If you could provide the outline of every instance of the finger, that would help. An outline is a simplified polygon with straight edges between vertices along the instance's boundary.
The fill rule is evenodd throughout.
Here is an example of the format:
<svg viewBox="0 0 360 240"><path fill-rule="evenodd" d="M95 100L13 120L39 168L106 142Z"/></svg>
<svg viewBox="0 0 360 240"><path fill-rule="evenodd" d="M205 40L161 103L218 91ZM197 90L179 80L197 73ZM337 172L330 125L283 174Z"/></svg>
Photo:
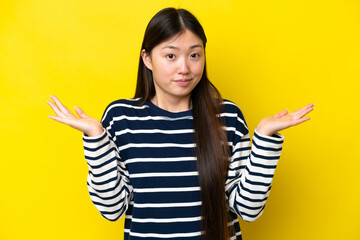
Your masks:
<svg viewBox="0 0 360 240"><path fill-rule="evenodd" d="M72 113L69 109L64 106L56 96L52 95L49 97L52 98L52 99L60 110L61 111L66 114L72 114Z"/></svg>
<svg viewBox="0 0 360 240"><path fill-rule="evenodd" d="M305 106L294 111L293 112L293 113L297 113L303 111L303 110L309 108L310 106L311 108L313 104L309 104Z"/></svg>
<svg viewBox="0 0 360 240"><path fill-rule="evenodd" d="M309 104L297 110L290 113L290 115L299 117L300 118L304 116L308 113L313 110L314 104Z"/></svg>
<svg viewBox="0 0 360 240"><path fill-rule="evenodd" d="M284 110L280 112L275 115L274 116L274 117L279 118L280 118L288 114L289 111L288 110Z"/></svg>
<svg viewBox="0 0 360 240"><path fill-rule="evenodd" d="M306 115L313 110L313 106L306 106L306 107L302 109L297 113L295 114L298 118L302 118Z"/></svg>
<svg viewBox="0 0 360 240"><path fill-rule="evenodd" d="M64 118L67 116L59 110L57 106L55 106L53 102L49 101L47 101L47 102L56 114L58 116Z"/></svg>
<svg viewBox="0 0 360 240"><path fill-rule="evenodd" d="M88 117L86 113L79 107L75 106L74 109L78 116L83 119Z"/></svg>
<svg viewBox="0 0 360 240"><path fill-rule="evenodd" d="M64 124L69 125L71 124L71 120L69 120L65 118L60 117L51 115L48 116L48 117L59 122Z"/></svg>
<svg viewBox="0 0 360 240"><path fill-rule="evenodd" d="M300 124L306 121L310 120L310 118L308 117L304 118L301 118L297 120L294 121L292 126L295 126Z"/></svg>

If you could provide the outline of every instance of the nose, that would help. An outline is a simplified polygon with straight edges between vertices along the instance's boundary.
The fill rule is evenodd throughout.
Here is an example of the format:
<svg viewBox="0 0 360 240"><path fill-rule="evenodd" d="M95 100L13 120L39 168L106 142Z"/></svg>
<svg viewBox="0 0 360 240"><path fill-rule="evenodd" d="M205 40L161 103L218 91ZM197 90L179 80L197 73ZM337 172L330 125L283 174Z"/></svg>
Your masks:
<svg viewBox="0 0 360 240"><path fill-rule="evenodd" d="M181 58L183 59L179 60L178 74L182 74L184 75L189 73L189 66L186 58Z"/></svg>

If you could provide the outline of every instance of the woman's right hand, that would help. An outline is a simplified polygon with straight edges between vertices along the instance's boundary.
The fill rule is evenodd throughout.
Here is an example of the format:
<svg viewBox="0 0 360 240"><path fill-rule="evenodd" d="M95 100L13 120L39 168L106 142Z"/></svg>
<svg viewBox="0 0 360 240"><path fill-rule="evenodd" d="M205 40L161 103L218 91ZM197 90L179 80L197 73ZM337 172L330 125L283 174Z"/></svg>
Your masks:
<svg viewBox="0 0 360 240"><path fill-rule="evenodd" d="M74 107L75 111L79 117L76 116L67 108L53 95L49 97L55 102L47 101L47 102L56 114L58 116L49 115L49 119L50 118L59 122L65 124L82 132L86 134L87 136L92 137L100 136L103 132L103 127L101 123L97 119L87 116L84 111L78 107Z"/></svg>

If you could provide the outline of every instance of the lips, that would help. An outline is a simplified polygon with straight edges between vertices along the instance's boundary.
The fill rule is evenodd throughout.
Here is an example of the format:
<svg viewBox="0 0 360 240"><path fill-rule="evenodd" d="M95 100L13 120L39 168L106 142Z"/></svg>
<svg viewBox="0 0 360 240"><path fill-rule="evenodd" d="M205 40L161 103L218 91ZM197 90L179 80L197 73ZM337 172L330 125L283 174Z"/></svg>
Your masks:
<svg viewBox="0 0 360 240"><path fill-rule="evenodd" d="M178 82L184 82L192 80L189 78L185 78L176 80L174 81Z"/></svg>
<svg viewBox="0 0 360 240"><path fill-rule="evenodd" d="M184 78L182 79L174 80L178 85L183 86L187 86L191 80L190 78Z"/></svg>

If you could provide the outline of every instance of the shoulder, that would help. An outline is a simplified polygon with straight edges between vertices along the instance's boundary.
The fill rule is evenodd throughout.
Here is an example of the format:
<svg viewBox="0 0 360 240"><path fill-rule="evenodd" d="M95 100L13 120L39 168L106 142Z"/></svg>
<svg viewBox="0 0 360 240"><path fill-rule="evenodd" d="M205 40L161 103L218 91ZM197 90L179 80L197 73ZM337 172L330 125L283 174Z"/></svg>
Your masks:
<svg viewBox="0 0 360 240"><path fill-rule="evenodd" d="M142 99L140 98L132 98L128 99L121 99L115 100L108 104L107 109L114 108L132 108L141 106Z"/></svg>
<svg viewBox="0 0 360 240"><path fill-rule="evenodd" d="M139 98L133 98L131 99L121 99L115 100L109 103L105 109L102 119L109 118L111 118L115 116L126 115L131 115L131 114L134 110L143 109L149 107L146 105L141 105L143 99Z"/></svg>
<svg viewBox="0 0 360 240"><path fill-rule="evenodd" d="M226 99L224 99L223 102L222 112L221 115L224 121L224 124L228 127L234 127L244 135L248 132L248 128L243 114L241 110L236 103Z"/></svg>
<svg viewBox="0 0 360 240"><path fill-rule="evenodd" d="M237 117L239 117L244 120L244 116L241 110L238 106L237 104L232 101L225 99L223 99L223 102L222 113L226 115L230 115L235 116L235 113Z"/></svg>

